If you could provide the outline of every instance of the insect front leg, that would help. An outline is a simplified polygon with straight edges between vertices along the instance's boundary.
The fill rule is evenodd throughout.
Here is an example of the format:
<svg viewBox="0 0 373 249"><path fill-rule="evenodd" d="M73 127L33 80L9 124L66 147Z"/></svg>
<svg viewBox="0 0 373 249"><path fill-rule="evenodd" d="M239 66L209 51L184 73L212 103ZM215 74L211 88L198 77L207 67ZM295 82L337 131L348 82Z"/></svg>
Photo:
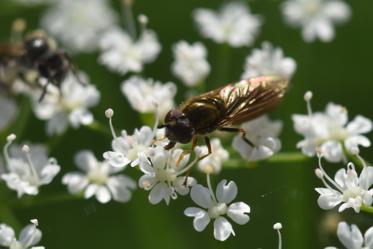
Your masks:
<svg viewBox="0 0 373 249"><path fill-rule="evenodd" d="M199 161L205 158L211 154L212 153L212 149L211 144L209 137L205 136L204 138L206 145L208 149L208 150L207 154L204 155L199 157L198 160Z"/></svg>
<svg viewBox="0 0 373 249"><path fill-rule="evenodd" d="M179 157L176 163L176 166L179 166L180 162L182 161L184 157L194 151L194 150L197 145L198 140L198 136L193 136L192 141L192 145L191 149L187 150L184 150L180 156Z"/></svg>
<svg viewBox="0 0 373 249"><path fill-rule="evenodd" d="M246 138L246 132L245 130L241 128L227 127L223 127L218 130L222 131L231 132L236 132L240 133L240 135L245 142L252 147L255 147L254 143L253 143L249 140Z"/></svg>

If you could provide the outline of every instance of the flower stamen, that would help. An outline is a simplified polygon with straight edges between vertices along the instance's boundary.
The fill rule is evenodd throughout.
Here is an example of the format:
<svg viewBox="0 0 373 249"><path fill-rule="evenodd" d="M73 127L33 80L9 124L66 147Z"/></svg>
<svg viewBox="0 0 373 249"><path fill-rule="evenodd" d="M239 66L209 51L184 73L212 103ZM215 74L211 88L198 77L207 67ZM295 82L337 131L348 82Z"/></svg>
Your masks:
<svg viewBox="0 0 373 249"><path fill-rule="evenodd" d="M282 224L280 223L276 223L273 225L273 229L277 231L278 235L278 249L282 249L282 233L281 235Z"/></svg>
<svg viewBox="0 0 373 249"><path fill-rule="evenodd" d="M9 151L9 147L13 142L16 139L16 135L14 134L9 134L11 135L7 136L7 142L3 148L3 153L6 165L8 166L10 161Z"/></svg>
<svg viewBox="0 0 373 249"><path fill-rule="evenodd" d="M116 139L117 137L112 121L112 117L114 116L114 112L113 109L110 108L105 111L105 115L109 120L109 124L113 139Z"/></svg>
<svg viewBox="0 0 373 249"><path fill-rule="evenodd" d="M22 152L24 152L26 156L27 162L28 167L29 165L29 169L31 174L35 179L38 183L39 179L39 177L35 169L35 167L32 161L30 154L30 147L27 145L23 145L22 150Z"/></svg>

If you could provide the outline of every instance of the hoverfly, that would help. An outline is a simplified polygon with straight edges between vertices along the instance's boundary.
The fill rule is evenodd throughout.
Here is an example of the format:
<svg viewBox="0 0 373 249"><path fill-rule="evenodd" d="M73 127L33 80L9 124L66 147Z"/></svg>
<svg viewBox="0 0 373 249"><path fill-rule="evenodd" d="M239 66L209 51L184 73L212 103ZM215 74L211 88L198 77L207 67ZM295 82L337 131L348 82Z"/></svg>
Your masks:
<svg viewBox="0 0 373 249"><path fill-rule="evenodd" d="M197 143L198 137L203 136L208 149L208 154L203 156L203 158L211 154L211 145L208 135L215 130L230 132L239 132L242 137L249 145L254 146L245 136L246 134L244 130L233 126L253 119L274 109L280 102L284 95L288 85L288 79L278 76L262 76L241 81L219 88L192 98L184 103L179 108L170 110L166 115L162 127L166 127L166 136L170 141L164 148L171 149L178 143L186 144L192 141L192 152Z"/></svg>
<svg viewBox="0 0 373 249"><path fill-rule="evenodd" d="M30 83L29 77L27 77L30 72L36 72L36 79L33 79L31 83L36 83L38 87L42 87L42 93L38 101L42 101L47 91L48 84L51 84L60 89L62 83L70 71L73 73L80 83L84 84L78 77L76 67L72 64L71 60L65 51L56 47L55 42L44 34L43 32L33 32L27 36L20 42L4 43L0 44L0 86L9 86L17 78L19 78L25 82ZM41 86L40 79L45 79L47 83Z"/></svg>

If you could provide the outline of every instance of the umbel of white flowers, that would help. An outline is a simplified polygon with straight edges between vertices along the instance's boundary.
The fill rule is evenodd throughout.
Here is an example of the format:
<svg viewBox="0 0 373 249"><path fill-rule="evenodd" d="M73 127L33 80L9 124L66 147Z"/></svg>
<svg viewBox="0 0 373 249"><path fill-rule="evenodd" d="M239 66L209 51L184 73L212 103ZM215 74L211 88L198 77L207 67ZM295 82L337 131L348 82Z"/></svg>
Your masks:
<svg viewBox="0 0 373 249"><path fill-rule="evenodd" d="M331 162L339 162L346 159L344 152L344 147L349 153L358 150L358 146L369 147L371 143L369 139L363 135L371 131L373 127L371 120L359 115L353 120L349 122L346 108L333 103L329 103L326 108L325 112L319 112L313 113L310 102L312 98L312 92L307 92L304 96L307 106L308 114L306 115L294 114L292 117L294 124L295 131L304 136L304 139L297 143L297 147L302 149L303 153L308 156L314 156L318 150L325 158L325 159Z"/></svg>
<svg viewBox="0 0 373 249"><path fill-rule="evenodd" d="M23 145L21 149L16 148L9 153L9 147L16 138L16 137L13 133L7 137L7 142L3 149L5 164L5 173L1 174L1 178L5 181L8 187L16 191L19 198L20 197L25 194L32 195L37 195L39 191L40 186L49 184L60 171L60 167L57 163L56 159L47 157L46 149L40 145Z"/></svg>
<svg viewBox="0 0 373 249"><path fill-rule="evenodd" d="M40 241L42 237L42 233L37 227L39 222L35 219L32 219L30 224L23 228L20 233L19 239L16 238L14 230L9 226L4 223L0 224L0 245L7 248L12 249L44 249L44 246L36 246Z"/></svg>

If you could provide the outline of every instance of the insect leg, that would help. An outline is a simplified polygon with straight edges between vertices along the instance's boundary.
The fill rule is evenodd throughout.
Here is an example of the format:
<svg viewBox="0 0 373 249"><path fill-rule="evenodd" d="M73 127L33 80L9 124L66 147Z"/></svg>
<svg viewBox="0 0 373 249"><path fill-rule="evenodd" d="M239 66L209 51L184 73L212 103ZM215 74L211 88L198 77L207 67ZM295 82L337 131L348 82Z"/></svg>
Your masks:
<svg viewBox="0 0 373 249"><path fill-rule="evenodd" d="M81 85L85 86L89 85L83 80L82 80L79 74L79 69L73 62L71 58L65 50L60 49L59 51L61 54L61 55L65 57L74 76Z"/></svg>
<svg viewBox="0 0 373 249"><path fill-rule="evenodd" d="M212 149L211 144L209 137L205 136L204 138L206 145L208 149L208 150L207 154L204 155L198 158L198 162L199 161L205 158L211 154L212 153Z"/></svg>
<svg viewBox="0 0 373 249"><path fill-rule="evenodd" d="M179 157L176 163L176 166L179 166L180 163L186 155L191 153L195 148L197 144L198 140L198 136L193 136L192 141L192 146L190 150L184 150L180 156Z"/></svg>
<svg viewBox="0 0 373 249"><path fill-rule="evenodd" d="M236 132L240 133L240 135L245 142L252 147L255 147L254 143L253 143L249 140L246 138L246 132L245 130L241 128L227 127L223 127L218 130L222 131L231 132Z"/></svg>

